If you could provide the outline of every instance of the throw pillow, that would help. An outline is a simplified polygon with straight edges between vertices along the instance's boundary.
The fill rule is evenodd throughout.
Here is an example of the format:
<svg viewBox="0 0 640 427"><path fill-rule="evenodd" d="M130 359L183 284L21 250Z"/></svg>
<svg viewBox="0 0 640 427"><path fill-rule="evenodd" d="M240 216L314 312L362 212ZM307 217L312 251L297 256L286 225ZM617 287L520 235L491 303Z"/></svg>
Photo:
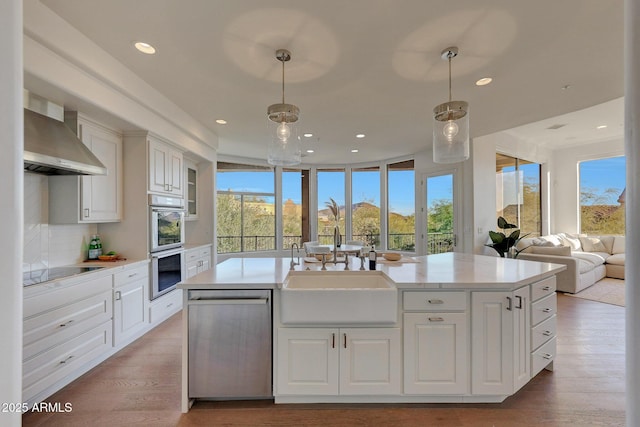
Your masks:
<svg viewBox="0 0 640 427"><path fill-rule="evenodd" d="M573 250L580 250L581 248L581 243L579 237L568 234L562 233L561 232L560 237L564 246L568 246Z"/></svg>
<svg viewBox="0 0 640 427"><path fill-rule="evenodd" d="M581 241L583 251L588 252L608 252L605 246L599 238L595 237L580 237L580 243Z"/></svg>
<svg viewBox="0 0 640 427"><path fill-rule="evenodd" d="M620 254L625 253L625 236L616 236L614 242L612 250L612 254Z"/></svg>
<svg viewBox="0 0 640 427"><path fill-rule="evenodd" d="M531 253L535 254L546 255L569 256L571 256L571 248L568 246L559 246L555 247L541 246L533 246L531 249Z"/></svg>

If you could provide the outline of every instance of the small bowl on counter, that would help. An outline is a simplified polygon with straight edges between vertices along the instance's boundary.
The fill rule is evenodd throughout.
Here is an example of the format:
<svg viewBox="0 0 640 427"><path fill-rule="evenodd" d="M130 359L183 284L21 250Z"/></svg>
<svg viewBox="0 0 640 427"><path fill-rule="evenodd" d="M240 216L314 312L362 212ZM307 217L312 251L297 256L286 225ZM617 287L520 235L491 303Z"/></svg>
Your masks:
<svg viewBox="0 0 640 427"><path fill-rule="evenodd" d="M388 252L382 255L385 260L392 261L397 261L401 259L402 255L400 253L396 253Z"/></svg>

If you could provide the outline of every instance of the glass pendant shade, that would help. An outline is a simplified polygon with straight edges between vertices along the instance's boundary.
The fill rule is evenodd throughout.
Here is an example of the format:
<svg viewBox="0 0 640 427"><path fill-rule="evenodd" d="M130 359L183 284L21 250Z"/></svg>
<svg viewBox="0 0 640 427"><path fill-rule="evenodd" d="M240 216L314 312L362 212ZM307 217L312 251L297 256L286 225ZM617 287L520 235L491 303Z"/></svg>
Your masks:
<svg viewBox="0 0 640 427"><path fill-rule="evenodd" d="M469 122L468 103L463 101L452 101L441 104L434 108L433 135L433 159L435 163L454 163L463 161L469 158Z"/></svg>
<svg viewBox="0 0 640 427"><path fill-rule="evenodd" d="M441 53L441 57L448 61L449 71L449 101L436 106L433 111L433 161L436 163L456 163L469 159L469 107L467 102L463 101L452 101L451 80L451 60L458 55L458 48L454 46L444 49Z"/></svg>
<svg viewBox="0 0 640 427"><path fill-rule="evenodd" d="M301 142L297 130L296 123L299 117L299 108L292 104L285 103L284 96L284 64L291 59L291 53L283 48L276 51L276 59L282 62L282 102L277 104L273 104L268 107L268 123L270 139L268 146L268 155L267 160L269 164L277 166L293 166L301 163Z"/></svg>

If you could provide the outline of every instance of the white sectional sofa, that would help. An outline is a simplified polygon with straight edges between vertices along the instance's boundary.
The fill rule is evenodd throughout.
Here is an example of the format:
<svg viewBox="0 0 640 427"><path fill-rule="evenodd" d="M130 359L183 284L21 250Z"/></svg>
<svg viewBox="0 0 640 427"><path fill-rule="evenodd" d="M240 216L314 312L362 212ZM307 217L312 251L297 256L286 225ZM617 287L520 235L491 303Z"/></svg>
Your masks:
<svg viewBox="0 0 640 427"><path fill-rule="evenodd" d="M563 292L576 293L590 286L605 277L624 279L625 251L625 236L591 236L560 233L551 235L532 238L522 238L515 248L522 251L517 258L521 259L565 264L568 268L557 276L557 289Z"/></svg>

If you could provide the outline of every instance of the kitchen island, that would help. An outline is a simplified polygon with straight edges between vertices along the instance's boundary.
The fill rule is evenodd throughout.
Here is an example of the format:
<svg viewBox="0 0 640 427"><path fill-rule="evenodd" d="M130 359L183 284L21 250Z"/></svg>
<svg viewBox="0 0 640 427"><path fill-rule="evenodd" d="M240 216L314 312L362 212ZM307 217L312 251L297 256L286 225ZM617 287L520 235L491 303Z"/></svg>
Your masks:
<svg viewBox="0 0 640 427"><path fill-rule="evenodd" d="M555 352L556 299L555 294L555 275L566 267L561 265L456 253L402 259L397 262L378 262L375 273L391 284L396 291L394 302L397 308L394 322L376 320L331 323L330 319L317 323L300 321L282 323L281 314L288 308L280 304L291 272L289 258L232 258L178 285L184 292L183 378L182 407L186 413L193 401L189 388L189 331L190 296L199 292L225 290L270 291L273 305L272 326L272 363L273 373L272 394L276 403L331 402L500 402L517 391L543 369L552 369ZM326 275L329 282L344 269L344 264L328 264L326 273L318 262L302 262L294 267L296 279L304 281L305 276ZM360 260L352 259L347 274L353 277L373 272L359 272ZM315 300L314 291L295 289ZM212 399L224 397L211 395Z"/></svg>

